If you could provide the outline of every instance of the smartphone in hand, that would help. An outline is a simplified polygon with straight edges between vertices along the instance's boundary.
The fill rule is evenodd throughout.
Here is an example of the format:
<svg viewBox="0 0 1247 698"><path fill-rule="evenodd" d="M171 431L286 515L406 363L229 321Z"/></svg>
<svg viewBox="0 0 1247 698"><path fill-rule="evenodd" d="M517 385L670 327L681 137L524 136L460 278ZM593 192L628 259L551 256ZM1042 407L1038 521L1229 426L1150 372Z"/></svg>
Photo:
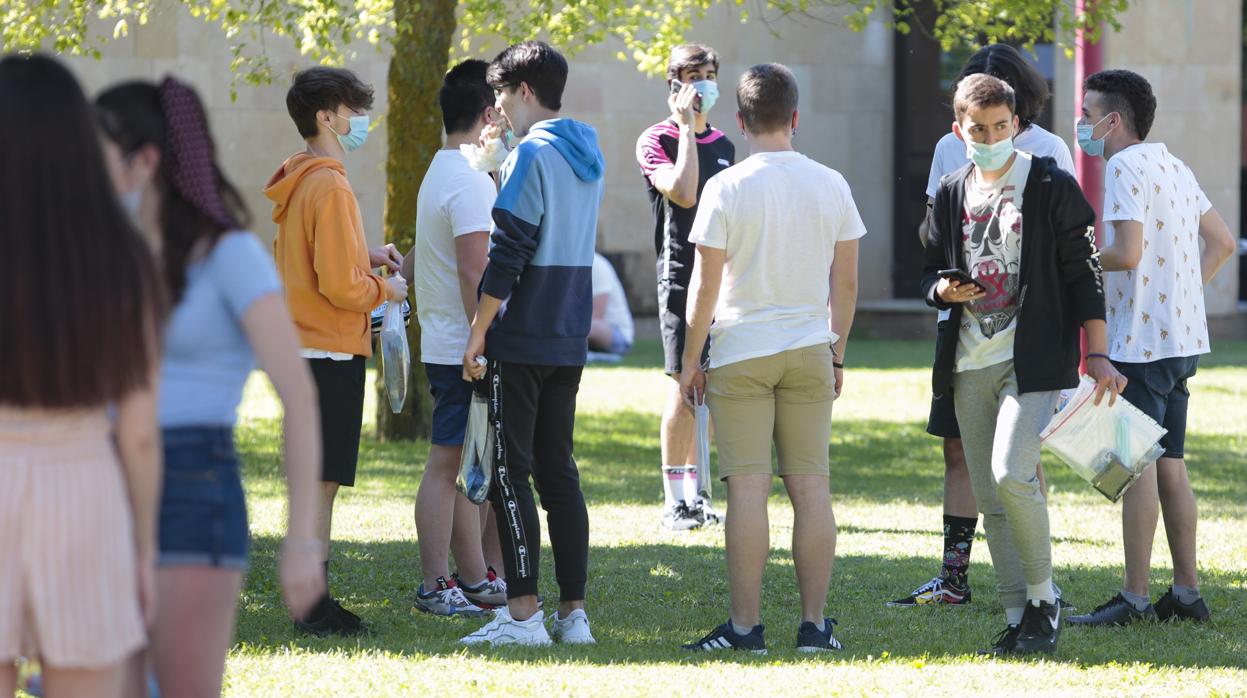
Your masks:
<svg viewBox="0 0 1247 698"><path fill-rule="evenodd" d="M942 278L950 280L955 280L962 284L973 284L981 289L983 287L965 271L957 268L951 268L938 271L938 275Z"/></svg>
<svg viewBox="0 0 1247 698"><path fill-rule="evenodd" d="M693 108L695 112L700 113L702 109L702 98L700 92L694 97ZM678 93L683 88L684 84L678 80L672 80L670 90L672 94Z"/></svg>

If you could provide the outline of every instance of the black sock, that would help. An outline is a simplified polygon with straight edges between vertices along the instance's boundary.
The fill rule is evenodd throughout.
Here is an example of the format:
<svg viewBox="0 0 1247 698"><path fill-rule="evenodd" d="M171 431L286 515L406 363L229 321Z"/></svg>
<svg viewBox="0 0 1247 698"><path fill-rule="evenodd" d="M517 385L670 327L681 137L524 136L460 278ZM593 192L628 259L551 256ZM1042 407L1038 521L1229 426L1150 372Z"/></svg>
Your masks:
<svg viewBox="0 0 1247 698"><path fill-rule="evenodd" d="M964 582L967 574L972 544L978 521L977 517L961 517L949 515L944 515L944 547L942 576L946 578Z"/></svg>

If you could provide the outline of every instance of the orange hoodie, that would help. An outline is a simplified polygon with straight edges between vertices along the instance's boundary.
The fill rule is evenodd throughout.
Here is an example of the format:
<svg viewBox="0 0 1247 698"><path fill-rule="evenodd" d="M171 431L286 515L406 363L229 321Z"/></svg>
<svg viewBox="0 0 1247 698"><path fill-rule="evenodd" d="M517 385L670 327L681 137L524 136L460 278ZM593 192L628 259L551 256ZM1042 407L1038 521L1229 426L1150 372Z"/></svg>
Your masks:
<svg viewBox="0 0 1247 698"><path fill-rule="evenodd" d="M272 220L280 226L274 245L276 265L284 283L287 303L304 347L368 357L372 352L368 314L387 298L384 278L372 272L359 207L341 161L299 153L292 156L278 169L264 189L265 195L274 202Z"/></svg>

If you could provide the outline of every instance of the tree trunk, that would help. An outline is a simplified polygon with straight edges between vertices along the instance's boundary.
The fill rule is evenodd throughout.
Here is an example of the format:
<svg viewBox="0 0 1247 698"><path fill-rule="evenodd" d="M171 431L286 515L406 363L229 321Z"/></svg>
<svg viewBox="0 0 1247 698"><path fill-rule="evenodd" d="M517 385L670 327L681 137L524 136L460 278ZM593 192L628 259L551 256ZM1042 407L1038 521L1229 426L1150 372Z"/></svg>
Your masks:
<svg viewBox="0 0 1247 698"><path fill-rule="evenodd" d="M450 48L456 26L456 0L394 0L396 33L388 77L389 110L386 119L388 141L385 239L405 254L413 247L415 238L417 193L425 171L441 144L442 123L437 98L447 67ZM386 440L428 437L431 426L431 407L427 382L419 356L420 338L419 324L414 314L408 332L412 358L407 398L402 414L392 414L385 396L383 380L377 376L377 437ZM410 300L415 307L414 294Z"/></svg>

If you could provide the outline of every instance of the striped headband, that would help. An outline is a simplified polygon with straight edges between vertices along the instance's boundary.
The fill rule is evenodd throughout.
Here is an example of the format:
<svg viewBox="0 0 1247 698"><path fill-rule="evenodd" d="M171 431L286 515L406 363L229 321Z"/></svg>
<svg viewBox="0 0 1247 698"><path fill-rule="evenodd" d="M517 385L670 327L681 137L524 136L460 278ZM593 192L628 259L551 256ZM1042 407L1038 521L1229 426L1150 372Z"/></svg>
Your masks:
<svg viewBox="0 0 1247 698"><path fill-rule="evenodd" d="M168 125L168 150L164 156L174 186L178 193L212 222L228 230L239 229L239 224L222 199L214 149L202 104L192 88L171 77L166 77L157 89L163 114Z"/></svg>

